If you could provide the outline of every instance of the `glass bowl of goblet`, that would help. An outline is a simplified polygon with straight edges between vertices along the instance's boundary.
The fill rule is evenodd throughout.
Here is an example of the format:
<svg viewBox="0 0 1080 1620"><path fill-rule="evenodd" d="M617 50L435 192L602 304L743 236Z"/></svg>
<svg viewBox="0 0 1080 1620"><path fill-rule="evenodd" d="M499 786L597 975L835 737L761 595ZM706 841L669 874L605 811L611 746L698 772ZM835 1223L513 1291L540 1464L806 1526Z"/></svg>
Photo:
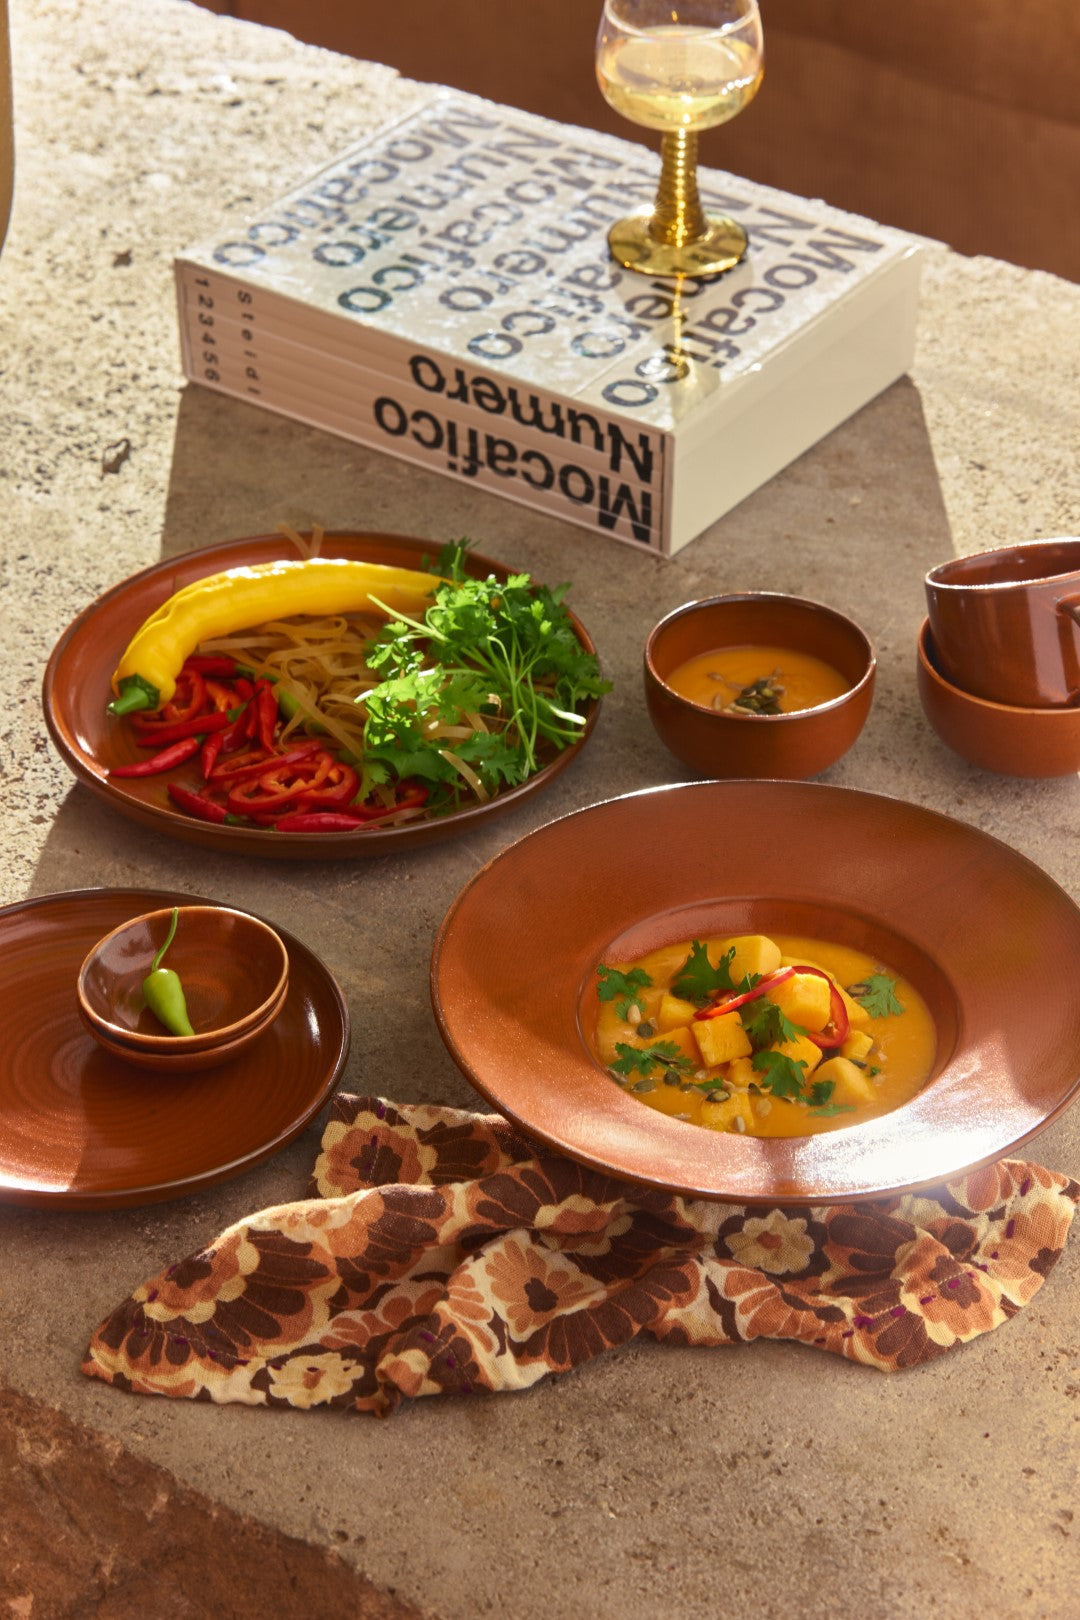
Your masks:
<svg viewBox="0 0 1080 1620"><path fill-rule="evenodd" d="M601 91L608 103L630 122L661 133L661 174L652 212L633 215L612 225L607 238L613 257L626 268L649 275L707 277L730 269L745 256L749 242L741 225L726 216L707 215L702 207L697 182L698 133L734 118L755 97L763 76L763 35L757 0L605 0L596 42L596 72Z"/></svg>

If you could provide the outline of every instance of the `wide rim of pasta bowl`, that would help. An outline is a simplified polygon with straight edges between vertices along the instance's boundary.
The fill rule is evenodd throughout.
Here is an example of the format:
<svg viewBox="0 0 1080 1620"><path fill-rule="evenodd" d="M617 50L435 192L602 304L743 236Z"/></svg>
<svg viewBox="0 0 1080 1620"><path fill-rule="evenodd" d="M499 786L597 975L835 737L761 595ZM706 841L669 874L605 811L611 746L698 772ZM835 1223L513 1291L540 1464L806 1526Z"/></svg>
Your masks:
<svg viewBox="0 0 1080 1620"><path fill-rule="evenodd" d="M176 590L217 571L299 555L294 544L280 532L229 540L167 558L121 581L83 609L62 634L49 658L42 684L43 713L51 737L69 771L95 796L128 819L185 842L229 852L278 859L348 859L389 855L456 837L509 812L542 791L575 760L594 730L601 699L586 704L581 739L558 753L528 780L489 799L443 816L399 826L340 832L296 833L204 822L182 812L165 800L160 778L109 777L110 768L122 762L117 723L106 711L112 673L120 654L141 623ZM397 534L328 531L322 536L321 554L416 569L439 552L441 542ZM473 576L506 578L515 570L482 553L469 550L465 567ZM586 651L596 654L595 643L575 613L567 608L574 630Z"/></svg>
<svg viewBox="0 0 1080 1620"><path fill-rule="evenodd" d="M481 1095L531 1137L589 1166L639 1185L749 1205L831 1203L877 1199L936 1185L1014 1152L1063 1112L1080 1088L1080 1005L1070 991L1071 966L1080 951L1080 909L1049 876L1023 855L967 824L888 796L815 783L736 781L681 784L643 790L573 812L530 833L489 862L458 895L437 933L431 964L431 994L438 1028L454 1060ZM617 1086L589 1049L585 1030L595 1004L595 972L613 942L636 930L645 949L704 934L743 933L771 928L858 947L894 963L928 1000L938 1028L938 1052L930 1079L914 1098L892 1112L818 1135L773 1139L715 1131L659 1113Z"/></svg>

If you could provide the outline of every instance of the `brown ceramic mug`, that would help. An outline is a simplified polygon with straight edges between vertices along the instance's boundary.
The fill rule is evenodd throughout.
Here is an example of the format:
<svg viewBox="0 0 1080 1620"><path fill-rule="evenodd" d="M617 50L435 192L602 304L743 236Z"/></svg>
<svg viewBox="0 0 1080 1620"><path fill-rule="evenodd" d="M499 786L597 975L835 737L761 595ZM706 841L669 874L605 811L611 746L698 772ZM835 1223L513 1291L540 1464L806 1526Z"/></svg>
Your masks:
<svg viewBox="0 0 1080 1620"><path fill-rule="evenodd" d="M978 553L941 564L926 575L925 587L936 660L943 674L955 685L976 696L999 704L1022 707L1053 707L1080 703L1080 538L1062 536Z"/></svg>

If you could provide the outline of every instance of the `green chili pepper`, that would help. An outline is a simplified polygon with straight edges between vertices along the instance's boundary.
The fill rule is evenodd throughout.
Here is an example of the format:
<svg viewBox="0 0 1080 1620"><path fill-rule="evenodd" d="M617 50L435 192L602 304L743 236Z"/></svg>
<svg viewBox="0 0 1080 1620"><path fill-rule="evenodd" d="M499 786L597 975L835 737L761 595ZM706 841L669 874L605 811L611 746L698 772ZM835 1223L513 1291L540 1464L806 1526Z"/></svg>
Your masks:
<svg viewBox="0 0 1080 1620"><path fill-rule="evenodd" d="M162 968L160 964L174 937L178 921L178 908L174 907L168 932L165 941L153 960L150 974L143 981L142 989L146 1005L171 1034L188 1036L196 1034L188 1018L185 996L179 977L175 971Z"/></svg>

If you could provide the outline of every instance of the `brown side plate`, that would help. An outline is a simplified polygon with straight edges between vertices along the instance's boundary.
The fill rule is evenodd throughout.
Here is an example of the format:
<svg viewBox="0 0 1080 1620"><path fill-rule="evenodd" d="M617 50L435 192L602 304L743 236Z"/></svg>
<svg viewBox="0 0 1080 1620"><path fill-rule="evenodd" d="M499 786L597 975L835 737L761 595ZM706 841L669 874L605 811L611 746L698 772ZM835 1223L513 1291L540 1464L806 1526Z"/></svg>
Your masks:
<svg viewBox="0 0 1080 1620"><path fill-rule="evenodd" d="M6 1034L0 1054L0 1202L38 1207L88 1210L146 1204L171 1199L237 1176L273 1155L302 1132L329 1098L344 1068L349 1046L349 1014L340 989L319 958L285 930L279 930L289 952L290 976L284 1005L265 1033L229 1062L201 1072L165 1076L112 1057L93 1039L80 1018L75 989L80 965L95 942L130 917L182 901L211 902L157 891L98 889L49 895L0 909L0 1019Z"/></svg>

